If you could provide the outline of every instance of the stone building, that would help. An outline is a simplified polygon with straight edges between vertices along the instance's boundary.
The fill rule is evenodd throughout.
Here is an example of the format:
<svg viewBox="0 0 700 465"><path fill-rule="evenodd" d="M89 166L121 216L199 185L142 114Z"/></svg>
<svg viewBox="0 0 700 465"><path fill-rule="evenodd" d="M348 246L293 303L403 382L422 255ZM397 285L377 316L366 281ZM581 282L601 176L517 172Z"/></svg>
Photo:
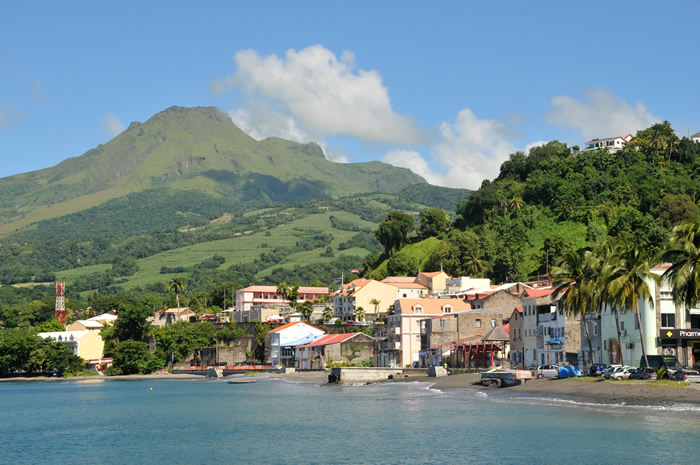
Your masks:
<svg viewBox="0 0 700 465"><path fill-rule="evenodd" d="M296 369L319 370L323 370L330 361L339 362L347 362L356 364L369 359L374 359L376 350L376 342L374 338L358 331L358 333L335 334L329 334L311 343L296 347Z"/></svg>
<svg viewBox="0 0 700 465"><path fill-rule="evenodd" d="M511 315L508 325L509 325L510 349L510 359L512 368L524 368L523 339L522 335L523 327L523 308L520 306L514 309Z"/></svg>

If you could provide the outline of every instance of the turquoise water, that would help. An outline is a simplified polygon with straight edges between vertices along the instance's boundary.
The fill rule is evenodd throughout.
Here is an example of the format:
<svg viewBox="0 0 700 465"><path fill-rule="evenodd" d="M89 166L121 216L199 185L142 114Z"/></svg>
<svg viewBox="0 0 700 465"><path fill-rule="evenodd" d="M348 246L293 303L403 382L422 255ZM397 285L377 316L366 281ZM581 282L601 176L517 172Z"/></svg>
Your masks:
<svg viewBox="0 0 700 465"><path fill-rule="evenodd" d="M426 383L402 383L361 386L330 387L263 379L254 384L230 385L221 380L97 381L6 383L0 384L0 464L450 464L493 463L503 464L566 463L572 464L665 463L699 463L700 407L682 406L659 408L598 405L512 394L505 390L459 390L443 392L427 389Z"/></svg>

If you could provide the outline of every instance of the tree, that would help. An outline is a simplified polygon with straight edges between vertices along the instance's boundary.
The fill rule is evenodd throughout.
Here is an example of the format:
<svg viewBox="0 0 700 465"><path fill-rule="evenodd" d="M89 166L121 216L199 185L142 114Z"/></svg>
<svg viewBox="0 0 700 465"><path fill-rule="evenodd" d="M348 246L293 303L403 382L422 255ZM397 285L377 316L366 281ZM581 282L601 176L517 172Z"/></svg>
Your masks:
<svg viewBox="0 0 700 465"><path fill-rule="evenodd" d="M387 272L393 276L413 276L417 274L418 270L418 264L414 258L404 253L396 253L387 261Z"/></svg>
<svg viewBox="0 0 700 465"><path fill-rule="evenodd" d="M129 340L119 342L113 356L113 368L122 374L126 375L139 373L145 369L151 356L148 350L148 344L140 341Z"/></svg>
<svg viewBox="0 0 700 465"><path fill-rule="evenodd" d="M610 291L616 301L620 303L622 311L634 311L636 318L640 336L642 352L648 367L648 361L644 341L643 328L639 310L639 300L646 300L653 308L654 300L646 281L659 282L659 276L651 272L651 262L646 252L641 250L635 243L621 242L615 250L616 263L613 278L610 284Z"/></svg>
<svg viewBox="0 0 700 465"><path fill-rule="evenodd" d="M289 291L287 297L288 297L289 303L291 307L293 312L294 312L295 309L299 298L299 285L293 285Z"/></svg>
<svg viewBox="0 0 700 465"><path fill-rule="evenodd" d="M147 318L152 315L152 310L146 306L138 305L126 306L120 305L118 312L118 317L113 326L113 331L112 336L119 341L143 341L148 333L151 323L147 321Z"/></svg>
<svg viewBox="0 0 700 465"><path fill-rule="evenodd" d="M187 288L186 280L180 276L172 278L167 287L167 291L174 291L176 296L177 308L180 309L180 292L186 292Z"/></svg>
<svg viewBox="0 0 700 465"><path fill-rule="evenodd" d="M593 348L586 320L589 310L596 311L593 305L592 269L591 265L592 257L590 251L582 248L577 251L569 250L561 257L556 266L552 270L552 282L555 287L555 296L559 297L559 304L568 316L580 316L589 347L589 351L591 358L591 363L595 363Z"/></svg>
<svg viewBox="0 0 700 465"><path fill-rule="evenodd" d="M386 255L390 255L395 251L400 250L407 241L408 234L413 230L413 216L396 210L389 212L385 220L383 220L375 231L375 235L377 239L384 247Z"/></svg>
<svg viewBox="0 0 700 465"><path fill-rule="evenodd" d="M372 298L370 301L370 304L374 306L374 312L377 317L378 315L378 307L381 303L381 300L380 300L376 298Z"/></svg>
<svg viewBox="0 0 700 465"><path fill-rule="evenodd" d="M327 323L333 319L334 315L333 309L329 307L325 307L323 311L322 318L323 323Z"/></svg>
<svg viewBox="0 0 700 465"><path fill-rule="evenodd" d="M661 256L661 261L671 263L671 267L663 273L663 278L668 280L672 286L672 294L674 301L678 304L685 304L686 308L695 308L700 300L700 221L686 221L674 228Z"/></svg>
<svg viewBox="0 0 700 465"><path fill-rule="evenodd" d="M425 239L429 237L436 237L444 234L446 230L450 225L449 217L445 211L439 208L431 208L421 211L419 214L420 227L419 234L422 239Z"/></svg>
<svg viewBox="0 0 700 465"><path fill-rule="evenodd" d="M279 296L281 296L282 300L286 302L287 300L287 296L290 290L290 288L285 281L277 285L276 292Z"/></svg>
<svg viewBox="0 0 700 465"><path fill-rule="evenodd" d="M361 322L365 320L365 316L366 316L364 308L360 306L355 309L354 314L355 319L357 322Z"/></svg>
<svg viewBox="0 0 700 465"><path fill-rule="evenodd" d="M308 321L313 312L313 305L311 301L305 301L299 306L299 310L302 315L304 319Z"/></svg>

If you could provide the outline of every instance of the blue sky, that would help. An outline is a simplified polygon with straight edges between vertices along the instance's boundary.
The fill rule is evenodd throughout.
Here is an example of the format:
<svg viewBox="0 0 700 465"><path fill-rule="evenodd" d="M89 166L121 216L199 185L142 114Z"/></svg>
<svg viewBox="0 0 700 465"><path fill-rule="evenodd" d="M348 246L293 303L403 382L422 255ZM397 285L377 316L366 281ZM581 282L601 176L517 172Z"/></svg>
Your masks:
<svg viewBox="0 0 700 465"><path fill-rule="evenodd" d="M303 142L317 141L331 160L346 162L378 160L410 168L434 184L477 189L483 179L496 177L501 162L513 152L553 138L577 146L591 138L623 135L668 119L680 136L700 132L700 61L697 55L700 2L676 1L670 7L658 2L368 2L31 2L0 2L0 177L49 167L110 140L133 121L143 121L170 106L215 106L228 113L237 124L256 138L279 136Z"/></svg>

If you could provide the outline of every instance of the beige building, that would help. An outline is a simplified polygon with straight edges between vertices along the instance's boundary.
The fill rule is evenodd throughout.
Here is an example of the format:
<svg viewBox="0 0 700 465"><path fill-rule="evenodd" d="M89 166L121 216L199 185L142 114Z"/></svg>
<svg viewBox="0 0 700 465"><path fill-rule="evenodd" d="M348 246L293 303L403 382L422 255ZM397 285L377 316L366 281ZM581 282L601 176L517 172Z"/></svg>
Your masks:
<svg viewBox="0 0 700 465"><path fill-rule="evenodd" d="M447 280L451 279L449 275L443 271L439 271L437 272L419 272L415 280L416 283L426 286L428 289L430 294L441 294L447 292Z"/></svg>
<svg viewBox="0 0 700 465"><path fill-rule="evenodd" d="M377 320L382 315L386 315L391 305L395 302L398 292L398 288L393 285L369 279L357 279L344 285L334 297L333 303L334 317L340 319L344 322L350 322L355 321L355 310L360 307L364 309L365 316L364 320L369 322ZM374 301L379 302L378 304L372 303Z"/></svg>
<svg viewBox="0 0 700 465"><path fill-rule="evenodd" d="M278 294L276 286L260 285L246 287L246 288L236 291L236 310L240 311L249 310L254 306L267 306L288 305L288 301L282 295ZM298 294L297 305L309 301L315 301L329 295L329 291L328 287L311 287L301 286L298 290Z"/></svg>
<svg viewBox="0 0 700 465"><path fill-rule="evenodd" d="M38 336L46 339L50 338L65 345L72 350L74 354L85 360L98 359L103 358L104 343L100 335L95 331L63 331L61 332L47 332L39 333Z"/></svg>
<svg viewBox="0 0 700 465"><path fill-rule="evenodd" d="M179 309L175 308L172 308L165 310L156 311L153 316L149 317L147 320L151 322L152 325L161 327L162 326L170 325L182 321L189 322L191 318L195 317L196 314L188 307L184 307Z"/></svg>
<svg viewBox="0 0 700 465"><path fill-rule="evenodd" d="M418 362L421 348L421 321L427 318L447 314L465 311L470 309L469 304L460 299L451 298L449 299L397 299L394 305L395 309L394 314L387 316L387 339L386 344L379 356L379 366L398 367L412 366Z"/></svg>
<svg viewBox="0 0 700 465"><path fill-rule="evenodd" d="M510 339L510 360L512 368L525 368L524 364L523 345L523 308L520 306L514 309L511 315L508 325L508 331Z"/></svg>
<svg viewBox="0 0 700 465"><path fill-rule="evenodd" d="M95 331L99 333L103 327L103 324L97 321L85 320L77 320L72 323L66 327L66 331Z"/></svg>

